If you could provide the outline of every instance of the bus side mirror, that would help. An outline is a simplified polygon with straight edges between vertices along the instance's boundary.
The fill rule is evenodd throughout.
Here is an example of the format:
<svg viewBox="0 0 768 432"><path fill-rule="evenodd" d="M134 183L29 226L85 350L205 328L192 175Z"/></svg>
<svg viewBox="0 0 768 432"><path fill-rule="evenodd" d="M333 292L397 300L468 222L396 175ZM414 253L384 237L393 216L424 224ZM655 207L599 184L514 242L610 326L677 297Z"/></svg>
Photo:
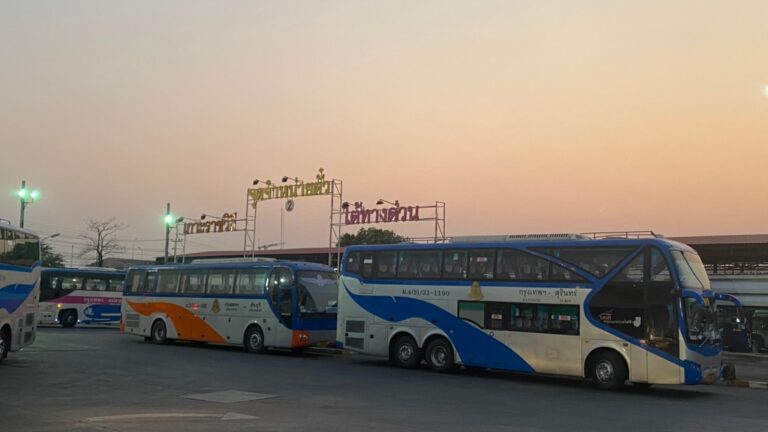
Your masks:
<svg viewBox="0 0 768 432"><path fill-rule="evenodd" d="M688 299L692 299L702 306L705 305L705 301L703 296L697 292L692 290L689 290L685 289L682 293L682 297Z"/></svg>

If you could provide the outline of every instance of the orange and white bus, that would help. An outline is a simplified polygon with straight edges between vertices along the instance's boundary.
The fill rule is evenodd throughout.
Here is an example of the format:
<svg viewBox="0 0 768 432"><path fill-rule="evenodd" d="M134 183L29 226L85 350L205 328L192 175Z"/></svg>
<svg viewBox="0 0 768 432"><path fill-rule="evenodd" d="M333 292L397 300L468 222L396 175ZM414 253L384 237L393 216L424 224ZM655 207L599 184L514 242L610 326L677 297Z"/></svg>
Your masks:
<svg viewBox="0 0 768 432"><path fill-rule="evenodd" d="M337 276L333 269L324 265L257 258L242 259L205 260L183 265L163 265L132 268L127 274L122 306L122 332L142 337L157 344L172 340L196 341L225 345L243 346L248 352L263 352L269 347L298 349L315 345L323 346L335 341L337 299L338 295Z"/></svg>

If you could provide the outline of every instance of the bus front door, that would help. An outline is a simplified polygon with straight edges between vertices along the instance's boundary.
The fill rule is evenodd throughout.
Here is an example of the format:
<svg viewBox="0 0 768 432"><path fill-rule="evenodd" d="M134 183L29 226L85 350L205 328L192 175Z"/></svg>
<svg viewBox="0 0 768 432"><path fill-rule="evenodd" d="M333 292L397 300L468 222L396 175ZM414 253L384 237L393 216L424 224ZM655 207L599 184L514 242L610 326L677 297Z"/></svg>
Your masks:
<svg viewBox="0 0 768 432"><path fill-rule="evenodd" d="M272 272L269 282L269 293L271 306L278 320L280 325L273 326L272 331L265 332L265 342L269 345L290 347L290 343L293 325L294 293L294 279L293 274L289 268L277 267Z"/></svg>

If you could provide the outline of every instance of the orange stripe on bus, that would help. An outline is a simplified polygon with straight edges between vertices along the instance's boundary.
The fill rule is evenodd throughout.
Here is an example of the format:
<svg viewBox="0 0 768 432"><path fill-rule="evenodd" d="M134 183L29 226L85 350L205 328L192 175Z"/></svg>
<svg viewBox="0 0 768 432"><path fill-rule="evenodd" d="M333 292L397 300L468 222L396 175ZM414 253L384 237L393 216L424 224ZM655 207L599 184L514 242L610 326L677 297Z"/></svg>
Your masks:
<svg viewBox="0 0 768 432"><path fill-rule="evenodd" d="M138 313L144 316L150 316L155 313L164 313L172 322L180 339L218 343L224 343L228 342L208 324L195 314L183 307L172 303L160 302L136 303L127 301L130 306Z"/></svg>

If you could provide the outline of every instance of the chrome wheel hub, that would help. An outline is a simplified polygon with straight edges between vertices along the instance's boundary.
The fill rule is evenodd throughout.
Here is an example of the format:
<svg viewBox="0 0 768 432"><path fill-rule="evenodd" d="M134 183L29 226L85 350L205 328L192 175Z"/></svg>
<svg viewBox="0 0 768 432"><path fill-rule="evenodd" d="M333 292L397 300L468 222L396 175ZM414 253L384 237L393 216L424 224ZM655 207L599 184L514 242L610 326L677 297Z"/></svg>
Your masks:
<svg viewBox="0 0 768 432"><path fill-rule="evenodd" d="M406 361L410 360L413 356L414 355L414 351L412 346L408 344L404 344L400 346L398 351L398 355L401 361Z"/></svg>
<svg viewBox="0 0 768 432"><path fill-rule="evenodd" d="M249 342L251 346L251 347L255 349L260 347L261 345L261 338L259 334L257 333L253 333L250 337Z"/></svg>
<svg viewBox="0 0 768 432"><path fill-rule="evenodd" d="M602 382L607 382L613 379L614 375L614 367L609 361L603 360L596 364L595 371L595 375L598 380Z"/></svg>
<svg viewBox="0 0 768 432"><path fill-rule="evenodd" d="M446 366L448 354L444 347L436 347L432 352L430 356L431 361L433 365L440 367Z"/></svg>

